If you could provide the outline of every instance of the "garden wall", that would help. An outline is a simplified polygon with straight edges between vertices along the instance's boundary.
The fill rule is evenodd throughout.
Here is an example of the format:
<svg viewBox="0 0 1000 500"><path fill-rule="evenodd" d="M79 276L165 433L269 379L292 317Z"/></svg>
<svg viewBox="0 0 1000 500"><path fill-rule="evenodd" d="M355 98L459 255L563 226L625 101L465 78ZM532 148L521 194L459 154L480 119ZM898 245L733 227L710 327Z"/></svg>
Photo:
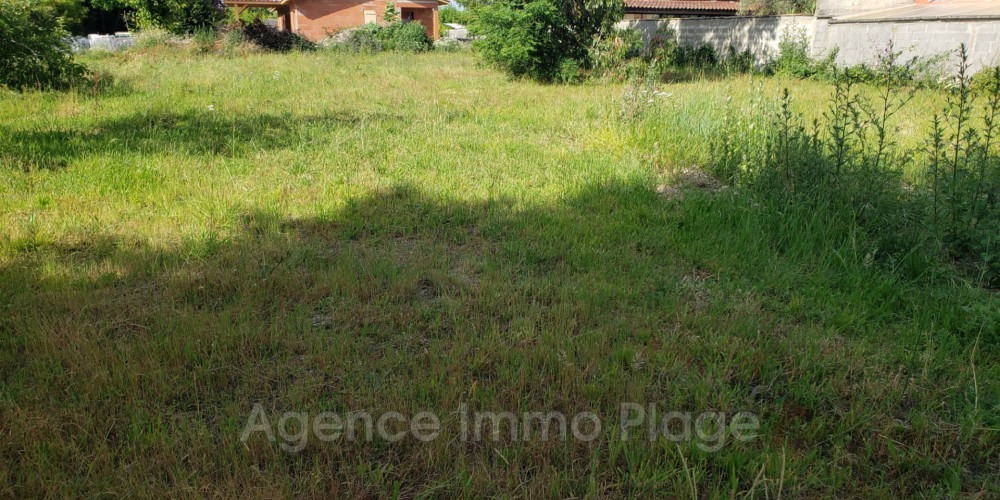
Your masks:
<svg viewBox="0 0 1000 500"><path fill-rule="evenodd" d="M126 49L132 47L135 43L132 34L127 32L123 32L112 35L107 35L91 34L85 37L73 37L70 43L72 51L103 50L114 51Z"/></svg>
<svg viewBox="0 0 1000 500"><path fill-rule="evenodd" d="M708 18L683 18L652 20L623 21L619 26L632 28L640 31L646 44L654 37L659 29L669 29L675 32L681 45L699 46L705 44L712 46L719 54L726 54L731 46L740 52L748 49L759 60L767 60L778 53L778 47L782 34L789 30L803 30L808 39L812 40L815 19L811 16L776 16L774 17L730 17Z"/></svg>
<svg viewBox="0 0 1000 500"><path fill-rule="evenodd" d="M902 51L904 57L930 57L957 50L960 44L964 43L968 49L973 70L1000 63L1000 20L984 20L976 21L960 20L876 21L858 22L817 19L814 29L813 54L826 54L835 47L839 47L838 64L849 65L871 60L876 47L885 47L891 39L896 49Z"/></svg>
<svg viewBox="0 0 1000 500"><path fill-rule="evenodd" d="M844 66L872 60L877 48L885 48L891 39L897 51L901 50L906 58L915 56L928 57L956 50L962 42L968 47L973 71L983 66L1000 64L1000 19L966 20L933 19L910 21L893 20L871 21L840 20L807 16L783 16L777 17L693 18L654 20L623 21L619 26L632 28L641 32L645 41L649 41L661 27L673 29L682 45L710 45L723 55L732 45L737 51L750 50L760 63L777 55L779 43L785 32L799 32L804 36L814 56L823 57L835 48L839 49L837 62Z"/></svg>

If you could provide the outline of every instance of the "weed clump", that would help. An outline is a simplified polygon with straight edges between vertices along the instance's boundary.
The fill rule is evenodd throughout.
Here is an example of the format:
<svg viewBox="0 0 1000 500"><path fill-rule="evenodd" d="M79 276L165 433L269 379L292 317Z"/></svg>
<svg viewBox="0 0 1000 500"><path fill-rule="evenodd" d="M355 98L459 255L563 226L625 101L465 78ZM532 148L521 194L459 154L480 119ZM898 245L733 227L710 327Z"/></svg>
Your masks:
<svg viewBox="0 0 1000 500"><path fill-rule="evenodd" d="M786 88L777 100L762 97L759 86L749 104L728 112L713 140L713 172L784 216L797 211L828 214L865 249L862 253L869 262L880 258L892 267L918 274L930 272L937 262L948 262L987 286L1000 284L1000 156L997 146L1000 120L1000 69L977 91L972 87L965 47L961 48L958 74L949 82L946 108L933 118L924 147L918 150L901 147L894 139L897 115L915 95L907 64L890 48L877 61L871 72L836 71L833 93L821 118L807 124L792 108L792 96ZM910 186L903 179L904 167L926 172L926 180Z"/></svg>
<svg viewBox="0 0 1000 500"><path fill-rule="evenodd" d="M316 47L314 43L297 34L279 30L272 26L265 24L261 19L257 18L242 29L246 40L265 50L277 52L287 52L293 50L312 50Z"/></svg>

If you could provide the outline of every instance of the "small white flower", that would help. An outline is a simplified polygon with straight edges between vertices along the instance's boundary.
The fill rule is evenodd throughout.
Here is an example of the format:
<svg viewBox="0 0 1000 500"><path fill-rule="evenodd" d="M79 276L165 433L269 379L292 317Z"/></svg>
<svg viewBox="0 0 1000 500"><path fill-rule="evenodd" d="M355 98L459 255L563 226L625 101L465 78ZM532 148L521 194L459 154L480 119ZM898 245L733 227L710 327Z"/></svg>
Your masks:
<svg viewBox="0 0 1000 500"><path fill-rule="evenodd" d="M207 107L208 111L213 111L215 110L214 105L208 105Z"/></svg>

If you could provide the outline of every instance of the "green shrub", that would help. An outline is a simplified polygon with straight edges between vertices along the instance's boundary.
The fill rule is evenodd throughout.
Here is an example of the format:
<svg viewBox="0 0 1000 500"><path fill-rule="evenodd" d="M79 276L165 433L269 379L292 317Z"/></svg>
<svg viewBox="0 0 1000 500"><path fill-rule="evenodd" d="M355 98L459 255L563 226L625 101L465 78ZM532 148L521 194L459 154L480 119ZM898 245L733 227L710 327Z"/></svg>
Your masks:
<svg viewBox="0 0 1000 500"><path fill-rule="evenodd" d="M135 47L141 49L146 49L165 46L170 47L177 47L183 45L183 40L181 37L162 29L153 27L141 30L135 33Z"/></svg>
<svg viewBox="0 0 1000 500"><path fill-rule="evenodd" d="M230 26L223 31L222 41L223 47L223 52L228 55L232 55L249 48L248 45L254 45L249 43L243 30L237 26Z"/></svg>
<svg viewBox="0 0 1000 500"><path fill-rule="evenodd" d="M351 31L346 44L347 48L356 52L379 52L383 50L382 40L380 35L381 27L375 24L366 24Z"/></svg>
<svg viewBox="0 0 1000 500"><path fill-rule="evenodd" d="M315 48L315 44L301 36L297 34L280 30L264 23L259 18L250 23L243 28L244 35L248 41L265 50L280 52L287 52L293 50L311 50Z"/></svg>
<svg viewBox="0 0 1000 500"><path fill-rule="evenodd" d="M684 67L700 69L709 69L718 66L720 60L714 47L708 44L704 44L700 46L679 46L674 55L673 65L677 67Z"/></svg>
<svg viewBox="0 0 1000 500"><path fill-rule="evenodd" d="M35 0L34 5L40 8L46 8L51 9L56 16L62 20L63 27L70 33L77 31L81 26L87 16L89 9L89 2L82 0Z"/></svg>
<svg viewBox="0 0 1000 500"><path fill-rule="evenodd" d="M68 34L64 31L61 22L51 9L40 8L29 3L15 0L0 0L0 85L17 90L34 89L65 88L77 81L86 73L82 65L75 63L68 42Z"/></svg>
<svg viewBox="0 0 1000 500"><path fill-rule="evenodd" d="M191 36L190 45L191 51L195 54L209 54L215 52L215 47L217 36L217 32L213 29L201 28L194 31Z"/></svg>
<svg viewBox="0 0 1000 500"><path fill-rule="evenodd" d="M435 51L452 52L458 52L470 49L469 48L469 44L453 39L441 39L436 41L433 46Z"/></svg>
<svg viewBox="0 0 1000 500"><path fill-rule="evenodd" d="M594 46L591 50L591 58L594 69L602 74L609 76L617 80L622 80L630 76L630 69L635 67L629 64L643 55L644 46L640 33L632 29L616 29L610 31L608 35L596 40Z"/></svg>
<svg viewBox="0 0 1000 500"><path fill-rule="evenodd" d="M915 95L908 65L890 48L881 52L869 75L850 70L834 72L835 88L822 119L807 125L792 109L790 94L786 88L780 100L763 99L759 87L743 107L728 111L713 141L713 173L738 187L775 214L814 214L835 225L841 235L850 235L852 248L867 260L884 262L890 267L920 276L934 269L934 261L947 263L989 286L1000 284L1000 83L1000 69L994 69L992 77L984 76L978 96L971 84L964 46L962 50L958 75L949 84L946 110L933 118L923 152L900 148L893 138L899 112ZM927 174L925 181L913 187L903 184L903 169L912 167Z"/></svg>
<svg viewBox="0 0 1000 500"><path fill-rule="evenodd" d="M768 15L797 14L811 14L815 12L816 4L816 0L741 0L739 6L739 10L740 14Z"/></svg>
<svg viewBox="0 0 1000 500"><path fill-rule="evenodd" d="M393 23L382 27L378 34L382 42L382 49L390 51L417 52L427 51L433 49L433 43L427 34L426 28L421 23L415 22L404 22L402 23Z"/></svg>
<svg viewBox="0 0 1000 500"><path fill-rule="evenodd" d="M383 22L391 24L399 21L398 14L395 6L395 2L388 1L385 6L383 18Z"/></svg>
<svg viewBox="0 0 1000 500"><path fill-rule="evenodd" d="M214 4L212 0L109 0L110 5L127 9L131 12L130 16L133 23L141 29L154 27L163 29L175 34L190 34L197 30L217 27L225 18L225 13Z"/></svg>
<svg viewBox="0 0 1000 500"><path fill-rule="evenodd" d="M470 10L459 10L452 6L445 6L439 9L439 20L441 24L458 24L468 26L474 22L476 16L474 12Z"/></svg>
<svg viewBox="0 0 1000 500"><path fill-rule="evenodd" d="M969 74L967 49L962 45L960 49L958 74L949 83L946 106L941 115L935 115L930 136L927 142L929 197L931 201L929 226L953 260L961 266L976 268L988 284L1000 284L1000 156L997 145L1000 134L1000 68L993 68L980 79L978 93ZM981 106L976 102L981 99L987 101Z"/></svg>
<svg viewBox="0 0 1000 500"><path fill-rule="evenodd" d="M622 0L535 0L524 2L513 0L502 0L482 8L472 28L474 33L481 36L475 43L484 61L501 69L513 76L524 76L540 81L567 80L571 75L574 80L581 70L589 70L592 65L590 50L599 34L610 31L613 24L622 18L623 8Z"/></svg>
<svg viewBox="0 0 1000 500"><path fill-rule="evenodd" d="M766 66L769 72L777 75L794 78L806 78L816 76L830 75L835 67L837 52L835 48L827 57L821 60L813 59L810 54L810 45L804 29L788 28L783 32L779 41L779 52L777 57Z"/></svg>
<svg viewBox="0 0 1000 500"><path fill-rule="evenodd" d="M367 24L351 31L347 40L343 45L349 50L360 52L400 51L409 52L419 52L432 50L434 46L423 25L417 22L398 22L385 25Z"/></svg>

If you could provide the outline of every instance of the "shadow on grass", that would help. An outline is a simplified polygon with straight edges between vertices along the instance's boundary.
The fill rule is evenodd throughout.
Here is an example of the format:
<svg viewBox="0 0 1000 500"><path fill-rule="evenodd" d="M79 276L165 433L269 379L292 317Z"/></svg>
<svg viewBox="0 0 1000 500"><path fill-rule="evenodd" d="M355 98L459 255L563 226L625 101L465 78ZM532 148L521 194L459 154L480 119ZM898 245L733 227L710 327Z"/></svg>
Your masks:
<svg viewBox="0 0 1000 500"><path fill-rule="evenodd" d="M179 490L314 494L335 491L355 496L414 495L430 490L448 497L487 491L528 497L557 491L561 497L595 495L677 496L687 494L686 467L698 470L699 491L712 495L753 489L763 469L769 477L795 477L801 496L856 492L825 467L842 453L826 437L858 432L848 484L884 484L888 491L920 494L954 471L938 451L954 446L955 435L943 429L895 435L905 451L870 450L858 444L878 440L883 428L869 424L942 401L940 391L910 392L888 383L899 364L829 331L823 320L796 319L775 304L801 295L781 296L777 302L746 289L739 279L781 264L780 252L741 219L739 209L719 216L697 203L678 207L640 184L591 185L555 204L523 207L504 199L481 202L452 201L404 186L350 201L343 210L324 216L291 219L277 213L251 212L232 222L230 230L204 234L169 247L118 235L7 242L8 261L0 269L0 367L0 420L11 431L0 445L0 468L11 495L40 491L54 494L135 493ZM458 442L457 405L467 403L472 410L598 412L612 436L621 402L658 402L678 410L754 411L762 416L764 438L706 454L689 441L678 448L640 440L628 442ZM255 401L277 414L286 411L436 411L447 434L436 441L311 443L301 454L286 454L260 436L242 444L238 438ZM996 435L975 433L962 444L963 461L958 476L970 490L984 483ZM753 252L769 261L738 265L741 252ZM812 293L828 297L837 293L814 283ZM864 303L838 306L863 316ZM984 387L981 397L992 402L996 387ZM981 366L980 378L996 372L995 366ZM761 286L791 289L794 281ZM787 274L812 272L804 264ZM734 249L734 233L746 246ZM795 460L769 460L787 453Z"/></svg>
<svg viewBox="0 0 1000 500"><path fill-rule="evenodd" d="M277 114L225 115L206 108L198 111L166 112L141 112L119 117L103 119L94 124L82 118L72 127L52 129L20 130L0 125L0 165L27 170L34 169L57 169L67 167L76 159L98 154L165 154L243 157L266 151L282 150L300 144L309 131L347 129L366 123L398 123L403 117L381 113L360 114L355 112L343 111L300 116Z"/></svg>

